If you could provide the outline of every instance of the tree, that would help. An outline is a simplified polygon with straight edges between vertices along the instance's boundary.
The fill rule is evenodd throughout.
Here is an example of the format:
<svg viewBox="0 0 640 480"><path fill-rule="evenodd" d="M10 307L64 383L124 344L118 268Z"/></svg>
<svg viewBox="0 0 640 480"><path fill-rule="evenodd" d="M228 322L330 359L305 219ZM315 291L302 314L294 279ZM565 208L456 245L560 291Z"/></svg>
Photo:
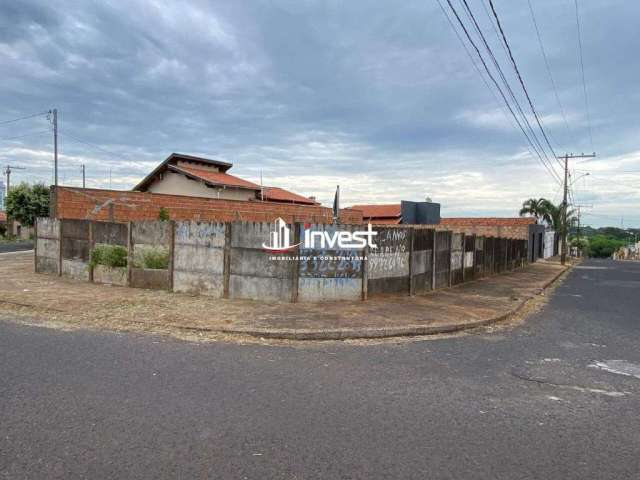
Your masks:
<svg viewBox="0 0 640 480"><path fill-rule="evenodd" d="M594 257L606 258L612 256L614 252L621 247L626 245L626 241L619 240L601 235L594 235L589 241L589 254Z"/></svg>
<svg viewBox="0 0 640 480"><path fill-rule="evenodd" d="M545 199L541 199L542 203L542 215L547 224L555 230L559 232L562 231L563 222L562 205L555 205L550 201ZM567 223L569 227L577 222L577 218L573 209L567 209Z"/></svg>
<svg viewBox="0 0 640 480"><path fill-rule="evenodd" d="M18 221L23 225L28 226L33 226L36 218L49 215L49 206L50 192L49 188L43 184L35 184L31 186L24 182L19 185L11 188L6 197L6 208L7 216Z"/></svg>
<svg viewBox="0 0 640 480"><path fill-rule="evenodd" d="M519 213L520 216L525 216L527 215L535 217L537 221L543 219L545 211L544 212L545 199L541 198L539 199L531 198L522 203L522 207Z"/></svg>

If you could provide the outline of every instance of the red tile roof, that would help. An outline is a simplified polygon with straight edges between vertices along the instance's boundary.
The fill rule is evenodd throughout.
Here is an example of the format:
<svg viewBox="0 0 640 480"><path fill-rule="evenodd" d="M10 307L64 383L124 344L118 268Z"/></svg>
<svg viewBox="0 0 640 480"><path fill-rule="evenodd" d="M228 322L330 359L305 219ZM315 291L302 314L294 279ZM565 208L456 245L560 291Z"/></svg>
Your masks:
<svg viewBox="0 0 640 480"><path fill-rule="evenodd" d="M5 222L7 221L7 217L5 212L4 211L0 211L0 222Z"/></svg>
<svg viewBox="0 0 640 480"><path fill-rule="evenodd" d="M380 219L385 218L399 218L401 213L401 204L382 204L378 205L372 204L362 204L360 205L353 205L351 208L355 210L359 210L363 212L363 218L376 218Z"/></svg>
<svg viewBox="0 0 640 480"><path fill-rule="evenodd" d="M210 184L228 186L256 190L260 190L260 186L251 182L242 179L229 174L215 171L182 165L180 166L169 165L169 168L178 172L185 173L192 177L198 178Z"/></svg>
<svg viewBox="0 0 640 480"><path fill-rule="evenodd" d="M286 202L301 204L318 205L319 203L306 197L302 196L278 187L264 187L264 199L269 201Z"/></svg>
<svg viewBox="0 0 640 480"><path fill-rule="evenodd" d="M456 218L441 218L440 225L462 226L524 226L536 223L536 219L532 217L458 217Z"/></svg>
<svg viewBox="0 0 640 480"><path fill-rule="evenodd" d="M367 221L373 224L380 225L396 225L401 223L401 219L400 217L394 218L382 218L370 217L372 218L363 217L363 220Z"/></svg>

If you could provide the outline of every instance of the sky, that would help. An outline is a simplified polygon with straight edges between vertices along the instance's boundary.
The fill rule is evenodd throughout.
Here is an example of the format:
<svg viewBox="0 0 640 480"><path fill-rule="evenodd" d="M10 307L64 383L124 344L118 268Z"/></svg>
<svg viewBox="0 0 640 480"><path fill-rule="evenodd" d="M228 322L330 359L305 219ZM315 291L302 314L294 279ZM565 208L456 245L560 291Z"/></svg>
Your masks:
<svg viewBox="0 0 640 480"><path fill-rule="evenodd" d="M58 108L60 184L81 186L81 165L85 163L88 188L130 189L173 151L233 162L232 174L257 182L284 187L331 205L336 185L340 185L343 206L359 203L392 203L429 198L442 204L442 216L516 215L523 200L535 196L561 202L561 186L532 153L522 132L517 129L496 92L474 66L436 0L392 2L334 1L210 1L172 2L150 1L41 1L0 2L0 164L26 167L12 173L12 181L52 183L53 145L50 122L44 114L11 123L6 121ZM597 158L571 161L573 198L580 205L584 224L640 227L640 126L638 122L640 64L636 60L640 39L638 2L578 0L587 106L580 65L574 0L530 0L550 69L546 69L527 0L493 0L519 71L556 154L597 151ZM490 21L488 0L467 1L530 122L537 127L509 60ZM472 26L459 0L451 0L467 25Z"/></svg>

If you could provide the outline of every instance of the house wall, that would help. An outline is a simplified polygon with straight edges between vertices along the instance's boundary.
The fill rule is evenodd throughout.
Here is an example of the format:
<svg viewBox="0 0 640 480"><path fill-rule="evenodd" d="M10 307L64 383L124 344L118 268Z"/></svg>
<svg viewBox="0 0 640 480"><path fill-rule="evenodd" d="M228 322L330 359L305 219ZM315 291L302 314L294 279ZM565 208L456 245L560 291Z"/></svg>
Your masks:
<svg viewBox="0 0 640 480"><path fill-rule="evenodd" d="M71 187L52 187L51 216L60 219L83 219L118 222L149 220L157 220L161 207L167 208L171 220L206 221L219 222L246 221L271 222L279 217L288 222L333 223L333 214L330 208L314 205L299 205L275 202L243 201L221 200L217 199L141 192L75 188ZM362 211L343 208L340 213L340 224L362 224Z"/></svg>
<svg viewBox="0 0 640 480"><path fill-rule="evenodd" d="M254 190L241 189L229 187L227 188L215 188L207 187L203 182L187 178L186 176L178 173L168 171L162 174L162 178L153 182L148 188L149 192L161 194L181 195L208 198L244 201L248 201L256 198Z"/></svg>
<svg viewBox="0 0 640 480"><path fill-rule="evenodd" d="M37 272L69 276L79 280L210 295L214 297L288 302L366 299L376 295L413 295L482 277L491 273L510 271L526 263L526 241L506 238L482 238L417 227L388 227L377 229L376 248L341 250L330 246L304 249L304 237L306 228L333 234L337 228L333 225L306 225L302 223L289 224L293 244L303 244L281 255L268 252L261 246L269 242L274 223L248 222L148 221L120 223L70 219L45 219L38 219L35 263ZM127 246L127 267L92 266L89 260L95 247L103 244ZM166 249L169 256L168 268L149 268L140 265L139 253L149 248ZM340 230L366 230L364 225L341 226Z"/></svg>
<svg viewBox="0 0 640 480"><path fill-rule="evenodd" d="M555 240L556 236L556 232L552 230L545 232L544 239L544 258L549 258L555 255L555 247L556 243Z"/></svg>

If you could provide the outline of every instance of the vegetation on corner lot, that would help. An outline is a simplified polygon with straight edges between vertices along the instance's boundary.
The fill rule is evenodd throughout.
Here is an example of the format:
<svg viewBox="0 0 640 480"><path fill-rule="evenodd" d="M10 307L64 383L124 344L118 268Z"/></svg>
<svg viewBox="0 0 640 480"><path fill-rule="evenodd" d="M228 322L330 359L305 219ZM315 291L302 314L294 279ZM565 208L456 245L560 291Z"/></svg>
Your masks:
<svg viewBox="0 0 640 480"><path fill-rule="evenodd" d="M102 265L113 268L123 267L127 267L128 252L125 247L118 245L99 244L91 251L90 264L93 268L98 265ZM169 249L162 247L149 247L137 249L133 263L133 267L137 268L152 269L168 269L169 263Z"/></svg>
<svg viewBox="0 0 640 480"><path fill-rule="evenodd" d="M37 217L49 216L49 210L50 192L49 188L43 184L38 184L30 185L24 182L12 188L7 194L5 200L7 216L19 222L25 226L33 226Z"/></svg>
<svg viewBox="0 0 640 480"><path fill-rule="evenodd" d="M102 265L113 268L122 267L127 267L127 259L128 253L125 247L118 245L111 245L101 244L95 246L91 253L90 264L92 268L98 265Z"/></svg>
<svg viewBox="0 0 640 480"><path fill-rule="evenodd" d="M142 248L139 254L136 254L136 258L134 262L134 267L138 268L155 269L168 269L169 265L169 249L162 247L147 247L143 249Z"/></svg>
<svg viewBox="0 0 640 480"><path fill-rule="evenodd" d="M594 228L589 226L584 226L580 228L573 210L567 209L567 229L572 245L578 248L586 256L605 258L611 257L618 249L640 239L640 229L626 229L611 227ZM564 224L562 205L556 205L544 198L532 198L523 202L520 212L521 216L531 216L544 223L558 232L562 232Z"/></svg>
<svg viewBox="0 0 640 480"><path fill-rule="evenodd" d="M602 258L607 258L612 256L615 251L629 243L627 241L621 240L603 235L596 235L589 238L587 252L588 256Z"/></svg>

